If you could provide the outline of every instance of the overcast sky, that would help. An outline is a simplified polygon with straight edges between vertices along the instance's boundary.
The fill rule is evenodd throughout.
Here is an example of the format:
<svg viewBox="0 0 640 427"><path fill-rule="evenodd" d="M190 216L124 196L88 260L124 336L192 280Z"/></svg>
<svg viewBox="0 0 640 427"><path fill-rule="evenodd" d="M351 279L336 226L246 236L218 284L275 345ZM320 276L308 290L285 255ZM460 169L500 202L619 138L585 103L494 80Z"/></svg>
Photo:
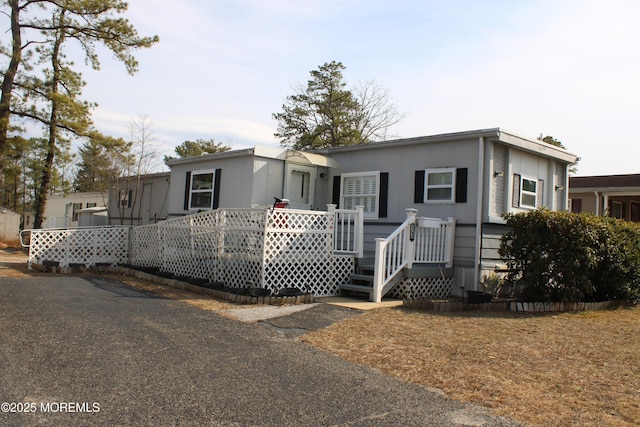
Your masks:
<svg viewBox="0 0 640 427"><path fill-rule="evenodd" d="M277 124L271 115L280 111L285 98L309 80L309 72L325 62L340 61L347 67L343 75L350 86L370 79L389 90L392 101L405 116L390 132L400 138L499 127L524 136L552 135L581 158L576 175L640 173L640 142L637 128L640 121L640 4L637 0L449 1L413 0L285 0L130 0L127 16L142 35L158 35L161 41L151 49L137 52L141 70L133 78L108 54L102 56L102 70L83 72L87 85L82 96L99 104L94 116L97 128L104 133L127 137L128 123L145 114L153 123L153 132L162 154L173 154L173 148L187 139L212 138L236 148L280 144L273 136Z"/></svg>

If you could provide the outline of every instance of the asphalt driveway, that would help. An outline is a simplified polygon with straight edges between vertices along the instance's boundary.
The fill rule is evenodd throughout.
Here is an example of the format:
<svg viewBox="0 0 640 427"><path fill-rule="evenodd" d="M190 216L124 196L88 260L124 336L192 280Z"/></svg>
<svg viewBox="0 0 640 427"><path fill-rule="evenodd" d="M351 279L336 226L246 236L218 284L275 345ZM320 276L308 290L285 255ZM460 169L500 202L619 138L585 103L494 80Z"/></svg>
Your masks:
<svg viewBox="0 0 640 427"><path fill-rule="evenodd" d="M282 333L282 329L304 330L301 321L314 322L312 310L268 323L238 321L174 300L162 298L106 278L51 275L36 277L0 277L0 425L23 426L41 425L170 426L280 426L287 425L392 426L402 425L467 426L504 426L517 424L493 416L485 409L450 400L438 392L402 382L369 368L353 364L304 344L293 334ZM321 321L327 316L326 307L316 310Z"/></svg>

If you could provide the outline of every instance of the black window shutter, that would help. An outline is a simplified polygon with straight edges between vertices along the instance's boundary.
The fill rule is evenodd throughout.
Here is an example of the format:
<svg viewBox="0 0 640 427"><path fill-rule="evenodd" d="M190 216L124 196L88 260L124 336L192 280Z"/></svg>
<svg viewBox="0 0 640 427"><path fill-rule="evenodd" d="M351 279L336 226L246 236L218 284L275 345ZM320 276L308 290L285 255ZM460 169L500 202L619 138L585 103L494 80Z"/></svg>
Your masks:
<svg viewBox="0 0 640 427"><path fill-rule="evenodd" d="M333 176L332 202L332 204L334 204L338 207L339 207L340 197L341 175Z"/></svg>
<svg viewBox="0 0 640 427"><path fill-rule="evenodd" d="M129 190L128 193L127 204L127 208L131 208L132 206L132 204L133 190Z"/></svg>
<svg viewBox="0 0 640 427"><path fill-rule="evenodd" d="M378 217L387 218L388 196L388 187L389 173L380 173L380 189L379 198L378 213Z"/></svg>
<svg viewBox="0 0 640 427"><path fill-rule="evenodd" d="M415 172L414 195L414 203L424 203L425 181L425 170L419 170Z"/></svg>
<svg viewBox="0 0 640 427"><path fill-rule="evenodd" d="M190 189L191 181L191 173L189 170L186 174L185 190L184 199L184 210L189 210Z"/></svg>
<svg viewBox="0 0 640 427"><path fill-rule="evenodd" d="M220 192L221 173L221 169L216 169L215 172L214 187L213 200L213 204L212 208L216 210L219 206Z"/></svg>
<svg viewBox="0 0 640 427"><path fill-rule="evenodd" d="M513 174L512 205L514 207L519 207L520 205L520 193L521 179L521 175L519 174Z"/></svg>
<svg viewBox="0 0 640 427"><path fill-rule="evenodd" d="M467 201L468 172L468 168L458 168L456 171L456 178L455 201L457 203L466 203Z"/></svg>

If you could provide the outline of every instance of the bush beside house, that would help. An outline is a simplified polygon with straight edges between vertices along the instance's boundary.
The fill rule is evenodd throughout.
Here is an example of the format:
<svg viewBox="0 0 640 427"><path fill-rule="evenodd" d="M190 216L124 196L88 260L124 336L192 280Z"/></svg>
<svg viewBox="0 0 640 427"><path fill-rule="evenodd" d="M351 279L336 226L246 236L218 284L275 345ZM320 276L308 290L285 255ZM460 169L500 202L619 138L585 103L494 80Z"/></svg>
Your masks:
<svg viewBox="0 0 640 427"><path fill-rule="evenodd" d="M508 272L504 279L503 288L510 289L517 298L530 301L571 302L581 301L628 300L636 302L640 299L640 225L606 217L599 217L586 213L576 214L539 209L525 213L506 214L504 217L511 231L502 237L499 254L507 263Z"/></svg>

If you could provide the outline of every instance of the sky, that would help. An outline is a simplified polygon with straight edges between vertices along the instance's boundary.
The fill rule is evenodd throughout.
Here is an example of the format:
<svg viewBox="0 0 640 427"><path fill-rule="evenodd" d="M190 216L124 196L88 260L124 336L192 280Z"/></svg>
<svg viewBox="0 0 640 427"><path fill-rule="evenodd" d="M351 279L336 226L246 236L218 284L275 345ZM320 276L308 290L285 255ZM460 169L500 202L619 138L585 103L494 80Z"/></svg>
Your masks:
<svg viewBox="0 0 640 427"><path fill-rule="evenodd" d="M94 112L95 126L104 133L127 138L131 121L146 117L152 123L153 139L161 154L174 155L173 148L186 140L213 139L238 149L257 145L280 146L274 135L277 125L271 114L280 112L285 99L310 79L309 72L330 61L340 61L345 66L344 77L349 87L371 80L389 91L389 99L404 116L389 132L395 137L404 138L499 127L529 138L552 135L580 158L576 176L640 173L640 144L637 127L640 121L640 5L637 0L487 0L483 1L383 0L129 0L128 18L141 35L158 35L161 41L153 47L135 52L140 70L132 77L107 51L102 52L100 71L82 70L86 85L82 97L99 105Z"/></svg>

